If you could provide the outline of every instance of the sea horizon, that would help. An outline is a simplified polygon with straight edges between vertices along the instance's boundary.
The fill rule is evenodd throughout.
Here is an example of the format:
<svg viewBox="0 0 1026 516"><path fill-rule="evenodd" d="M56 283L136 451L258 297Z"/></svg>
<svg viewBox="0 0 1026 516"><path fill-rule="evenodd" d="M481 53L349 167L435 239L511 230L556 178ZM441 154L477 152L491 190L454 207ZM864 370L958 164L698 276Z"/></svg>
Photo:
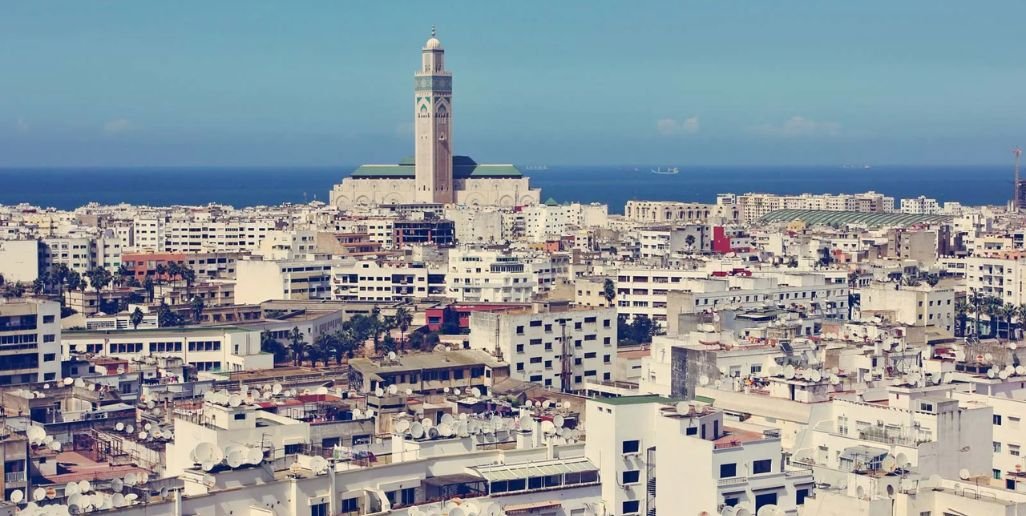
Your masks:
<svg viewBox="0 0 1026 516"><path fill-rule="evenodd" d="M1013 171L1010 165L864 165L676 165L672 164L604 165L547 165L528 163L517 165L542 192L542 200L551 198L559 202L595 202L608 204L610 213L621 213L628 199L714 203L717 194L755 192L779 194L859 193L872 190L900 199L922 195L943 202L954 201L969 205L1002 205L1010 195ZM328 200L330 189L357 168L353 165L241 166L218 165L206 166L66 166L0 167L0 205L27 203L47 208L72 209L94 202L102 204L128 203L154 206L224 204L240 207ZM674 175L653 174L650 170L677 166L681 172Z"/></svg>

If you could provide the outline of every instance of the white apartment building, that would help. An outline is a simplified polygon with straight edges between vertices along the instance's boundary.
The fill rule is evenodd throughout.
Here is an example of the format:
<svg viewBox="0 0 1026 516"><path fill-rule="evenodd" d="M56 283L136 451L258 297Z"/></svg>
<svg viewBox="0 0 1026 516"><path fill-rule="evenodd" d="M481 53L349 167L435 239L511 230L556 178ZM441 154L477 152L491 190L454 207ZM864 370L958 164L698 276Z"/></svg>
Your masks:
<svg viewBox="0 0 1026 516"><path fill-rule="evenodd" d="M113 357L133 361L141 360L147 357L164 356L179 358L185 363L196 367L198 371L225 372L274 368L273 355L261 352L259 329L244 329L232 327L190 328L168 328L129 330L74 330L64 332L60 337L60 352L62 359L70 359L74 353Z"/></svg>
<svg viewBox="0 0 1026 516"><path fill-rule="evenodd" d="M894 212L894 198L871 191L857 194L819 194L781 195L761 193L748 193L735 196L741 222L753 222L773 211L785 209L806 210L847 211L874 213Z"/></svg>
<svg viewBox="0 0 1026 516"><path fill-rule="evenodd" d="M655 396L626 396L628 397L588 399L586 410L588 429L585 456L598 467L602 483L602 497L610 514L624 515L665 514L681 514L681 504L686 503L689 513L721 514L724 508L745 509L752 515L766 505L776 506L786 514L793 514L813 492L815 486L811 470L785 464L779 435L775 429L725 420L723 413L701 405L683 405L678 410L669 399Z"/></svg>
<svg viewBox="0 0 1026 516"><path fill-rule="evenodd" d="M431 297L444 297L446 293L446 274L445 267L421 263L396 263L368 261L350 261L334 264L331 269L332 299L347 301L371 301L392 302L422 300Z"/></svg>
<svg viewBox="0 0 1026 516"><path fill-rule="evenodd" d="M908 199L901 199L900 206L900 212L907 214L932 215L939 214L943 212L941 205L936 199L919 196L920 197Z"/></svg>
<svg viewBox="0 0 1026 516"><path fill-rule="evenodd" d="M150 215L137 217L133 222L133 231L135 250L142 251L169 252L204 252L255 251L268 232L276 229L276 221L271 219L236 219L216 220L194 214L169 216L163 215Z"/></svg>
<svg viewBox="0 0 1026 516"><path fill-rule="evenodd" d="M65 238L45 238L40 240L39 262L42 270L49 270L54 264L64 264L70 269L82 275L96 266L96 259L93 239L88 237L69 237Z"/></svg>
<svg viewBox="0 0 1026 516"><path fill-rule="evenodd" d="M40 243L34 239L29 240L0 240L0 275L4 276L5 280L11 282L33 282L40 274L39 265Z"/></svg>
<svg viewBox="0 0 1026 516"><path fill-rule="evenodd" d="M1026 259L1012 259L973 257L965 258L946 258L939 261L945 272L964 279L962 288L967 292L975 291L982 295L999 297L1003 302L1018 305L1026 303L1026 289L1024 285L1026 281Z"/></svg>
<svg viewBox="0 0 1026 516"><path fill-rule="evenodd" d="M926 326L933 325L950 333L954 331L955 313L954 292L952 288L931 287L925 284L918 286L900 286L888 283L874 283L861 290L859 309L864 320L876 315L883 316L887 321L914 326Z"/></svg>
<svg viewBox="0 0 1026 516"><path fill-rule="evenodd" d="M564 255L518 256L501 251L484 249L458 248L450 251L447 275L448 295L459 302L528 302L537 294L548 291L560 280L569 277L569 259Z"/></svg>
<svg viewBox="0 0 1026 516"><path fill-rule="evenodd" d="M7 386L30 383L55 381L61 378L60 344L61 340L61 327L60 304L50 301L6 301L0 298L0 386Z"/></svg>
<svg viewBox="0 0 1026 516"><path fill-rule="evenodd" d="M608 210L606 205L597 203L587 204L574 203L570 204L537 204L525 206L515 214L522 218L523 235L529 242L543 242L550 239L559 238L573 228L598 227L606 227L608 223Z"/></svg>
<svg viewBox="0 0 1026 516"><path fill-rule="evenodd" d="M510 312L472 312L470 319L470 347L496 354L509 364L511 377L540 384L552 389L575 391L583 389L586 382L611 381L617 343L616 333L617 327L616 311L612 308L559 308L536 304L529 310ZM562 375L565 368L569 374L569 380L564 384Z"/></svg>
<svg viewBox="0 0 1026 516"><path fill-rule="evenodd" d="M240 260L236 264L235 302L239 304L255 304L270 300L291 300L330 299L332 295L331 281L333 260L314 260Z"/></svg>
<svg viewBox="0 0 1026 516"><path fill-rule="evenodd" d="M717 221L730 222L739 222L739 212L735 204L735 198L731 195L719 195L715 204L709 204L688 202L629 200L624 209L624 216L627 220L646 223L693 223L704 224Z"/></svg>
<svg viewBox="0 0 1026 516"><path fill-rule="evenodd" d="M831 317L847 317L848 287L846 273L842 271L806 272L771 271L718 276L710 276L704 271L688 271L668 269L624 268L617 273L617 300L618 312L632 318L640 314L665 324L669 315L727 308L754 308L765 305L800 306L812 312Z"/></svg>
<svg viewBox="0 0 1026 516"><path fill-rule="evenodd" d="M980 380L990 383L1008 383L1009 388L998 394L991 394L982 389L975 392L951 392L954 399L964 402L973 402L987 405L993 408L992 425L992 444L993 460L991 477L996 480L1003 480L1023 470L1026 465L1026 428L1026 395L1026 380L1021 376L1007 380ZM1010 489L1017 489L1013 484Z"/></svg>
<svg viewBox="0 0 1026 516"><path fill-rule="evenodd" d="M453 221L455 230L455 237L458 244L497 244L511 238L513 221L509 218L508 209L486 206L467 206L449 205L444 212L444 218Z"/></svg>

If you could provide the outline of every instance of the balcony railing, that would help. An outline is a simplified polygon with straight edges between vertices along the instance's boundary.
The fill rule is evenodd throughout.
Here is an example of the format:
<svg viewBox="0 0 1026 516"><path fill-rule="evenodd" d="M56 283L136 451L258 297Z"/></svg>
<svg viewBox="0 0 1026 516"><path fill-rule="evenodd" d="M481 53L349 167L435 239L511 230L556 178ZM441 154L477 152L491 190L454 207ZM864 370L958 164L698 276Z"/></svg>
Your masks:
<svg viewBox="0 0 1026 516"><path fill-rule="evenodd" d="M747 482L747 477L741 476L737 476L739 477L722 478L718 480L718 486L725 486L738 485L743 484Z"/></svg>
<svg viewBox="0 0 1026 516"><path fill-rule="evenodd" d="M5 482L9 484L12 483L25 482L26 478L26 474L25 471L19 471L15 472L8 472L4 474Z"/></svg>

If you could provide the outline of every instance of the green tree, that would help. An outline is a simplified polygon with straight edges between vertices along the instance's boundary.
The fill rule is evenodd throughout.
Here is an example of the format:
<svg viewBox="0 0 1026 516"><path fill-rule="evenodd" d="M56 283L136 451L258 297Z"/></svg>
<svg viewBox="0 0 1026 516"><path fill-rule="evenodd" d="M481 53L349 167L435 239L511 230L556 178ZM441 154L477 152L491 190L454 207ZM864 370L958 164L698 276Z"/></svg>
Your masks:
<svg viewBox="0 0 1026 516"><path fill-rule="evenodd" d="M606 278L603 283L602 297L606 300L608 306L613 306L613 301L617 295L616 286L614 282L611 278Z"/></svg>
<svg viewBox="0 0 1026 516"><path fill-rule="evenodd" d="M144 279L142 286L145 291L147 295L147 302L152 303L154 299L154 282L151 276L147 275Z"/></svg>
<svg viewBox="0 0 1026 516"><path fill-rule="evenodd" d="M144 318L144 314L140 308L136 307L130 316L130 321L133 327L133 329L137 330L139 325L140 325Z"/></svg>
<svg viewBox="0 0 1026 516"><path fill-rule="evenodd" d="M396 325L400 332L400 342L401 344L405 342L405 336L411 325L413 317L409 310L404 307L399 307L396 311L394 318Z"/></svg>
<svg viewBox="0 0 1026 516"><path fill-rule="evenodd" d="M131 279L134 279L134 271L123 264L120 264L117 269L115 273L114 281L117 286L122 287L128 285Z"/></svg>
<svg viewBox="0 0 1026 516"><path fill-rule="evenodd" d="M182 324L181 317L170 308L167 304L162 301L158 308L157 317L158 315L158 325L161 327L170 327L179 326Z"/></svg>
<svg viewBox="0 0 1026 516"><path fill-rule="evenodd" d="M108 286L112 281L113 277L109 271L103 267L95 267L95 268L88 270L85 275L89 281L89 285L94 289L97 295L97 304L100 310L103 311L103 307L102 290Z"/></svg>
<svg viewBox="0 0 1026 516"><path fill-rule="evenodd" d="M297 326L293 328L289 334L290 348L295 366L299 366L301 364L301 360L305 346L304 336Z"/></svg>
<svg viewBox="0 0 1026 516"><path fill-rule="evenodd" d="M205 304L203 300L200 296L193 296L190 303L190 307L192 314L194 322L199 323L203 312L205 308Z"/></svg>
<svg viewBox="0 0 1026 516"><path fill-rule="evenodd" d="M274 362L279 363L286 362L288 358L288 351L284 345L272 336L272 334L268 331L263 331L261 334L261 352L270 353L274 356Z"/></svg>

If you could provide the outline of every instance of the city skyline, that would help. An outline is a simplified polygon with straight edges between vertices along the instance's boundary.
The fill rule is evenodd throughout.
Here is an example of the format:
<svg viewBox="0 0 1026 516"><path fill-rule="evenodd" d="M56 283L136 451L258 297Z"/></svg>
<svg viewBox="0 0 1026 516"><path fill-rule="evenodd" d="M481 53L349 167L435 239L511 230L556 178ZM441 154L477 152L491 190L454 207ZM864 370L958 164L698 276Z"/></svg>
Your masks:
<svg viewBox="0 0 1026 516"><path fill-rule="evenodd" d="M63 8L46 10L38 5L15 5L0 23L0 31L23 51L0 55L6 93L0 100L0 166L346 165L412 155L412 129L405 97L416 60L408 50L422 43L434 23L449 50L449 68L459 75L460 118L452 137L462 151L501 162L564 164L671 163L681 165L1006 163L1026 124L1020 117L1026 106L1014 91L1026 76L1015 55L1015 27L997 22L1025 9L1011 2L986 10L911 2L896 6L877 4L876 9L803 3L785 6L672 4L644 12L612 5L585 12L578 3L547 6L544 12L498 7L470 12L441 9L429 16L389 7L322 4L302 12L281 10L272 4L179 4L175 6L50 4Z"/></svg>

